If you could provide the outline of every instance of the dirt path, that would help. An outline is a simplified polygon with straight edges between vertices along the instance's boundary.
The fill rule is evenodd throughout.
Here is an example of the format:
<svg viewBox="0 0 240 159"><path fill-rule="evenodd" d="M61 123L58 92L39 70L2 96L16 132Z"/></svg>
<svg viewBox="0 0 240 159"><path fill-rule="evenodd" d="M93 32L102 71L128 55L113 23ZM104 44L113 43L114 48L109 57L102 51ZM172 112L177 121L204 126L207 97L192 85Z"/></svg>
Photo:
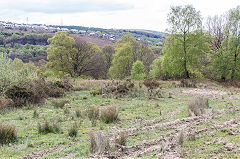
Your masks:
<svg viewBox="0 0 240 159"><path fill-rule="evenodd" d="M201 116L193 117L186 118L164 123L159 124L152 121L152 125L149 125L141 127L128 129L122 129L114 132L110 132L107 136L113 142L116 136L123 133L127 136L132 136L137 134L137 133L156 129L160 129L162 130L172 128L174 129L167 134L168 135L163 135L159 138L150 142L144 142L140 144L132 146L122 146L121 149L123 151L114 152L107 155L94 155L90 158L101 158L105 157L110 158L120 158L137 157L141 157L145 155L149 154L153 155L155 151L161 151L161 153L157 154L156 153L157 157L169 159L172 158L181 158L181 153L179 149L180 148L179 139L180 134L183 132L184 138L188 138L192 134L197 137L207 134L216 130L225 128L227 129L236 127L240 125L240 120L231 120L226 122L222 124L215 124L209 128L202 128L198 126L200 123L209 121L214 118L218 117L224 114L236 111L240 111L240 107L231 107L230 109L224 110L219 111L213 114L209 114Z"/></svg>
<svg viewBox="0 0 240 159"><path fill-rule="evenodd" d="M60 145L58 146L54 146L53 148L47 149L37 152L33 152L26 156L21 159L40 159L44 156L51 153L56 152L58 152L64 150L64 146Z"/></svg>

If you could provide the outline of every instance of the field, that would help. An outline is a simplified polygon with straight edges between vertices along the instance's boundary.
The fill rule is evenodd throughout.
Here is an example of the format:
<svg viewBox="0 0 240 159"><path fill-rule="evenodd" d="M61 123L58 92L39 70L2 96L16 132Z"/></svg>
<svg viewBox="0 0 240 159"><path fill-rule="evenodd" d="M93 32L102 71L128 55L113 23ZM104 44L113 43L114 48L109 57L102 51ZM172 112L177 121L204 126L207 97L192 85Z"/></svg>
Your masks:
<svg viewBox="0 0 240 159"><path fill-rule="evenodd" d="M99 95L94 96L89 92L110 81L90 81L85 80L74 82L75 91L68 93L61 99L48 98L45 103L17 109L9 110L1 113L0 120L7 124L12 124L16 126L18 138L16 142L6 145L0 146L0 158L74 158L181 158L240 158L240 98L239 89L231 87L227 88L214 83L199 83L196 88L179 87L175 82L161 82L161 88L162 98L148 99L147 92L147 88L136 82L135 84L136 88L130 93L122 97L114 97ZM98 119L96 121L90 120L87 114L89 109L93 106L101 111L110 106L116 106L119 110L118 119L112 123L107 123ZM204 114L197 116L189 116L188 107L190 101L200 96L204 96L209 98L209 107ZM108 140L110 144L108 150L101 153L90 153L91 144L89 134L94 134L98 132L103 135L103 140ZM60 130L56 133L39 133L39 126L46 121L57 124ZM53 105L55 100L66 100L69 102L62 108L57 108ZM68 135L69 129L75 124L78 132L76 137L71 137ZM116 139L123 135L127 143L120 145L116 145Z"/></svg>

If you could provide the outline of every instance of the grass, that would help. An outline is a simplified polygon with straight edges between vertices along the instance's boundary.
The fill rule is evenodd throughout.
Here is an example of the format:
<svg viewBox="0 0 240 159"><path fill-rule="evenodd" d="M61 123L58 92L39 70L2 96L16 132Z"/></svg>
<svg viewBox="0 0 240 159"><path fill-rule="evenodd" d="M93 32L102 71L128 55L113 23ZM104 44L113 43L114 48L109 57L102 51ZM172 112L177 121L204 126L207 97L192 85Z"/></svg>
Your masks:
<svg viewBox="0 0 240 159"><path fill-rule="evenodd" d="M46 154L43 158L87 158L90 153L90 143L89 132L96 134L100 129L103 134L107 134L110 128L115 128L120 129L125 128L125 129L144 126L144 121L159 120L159 124L188 117L188 103L195 97L191 95L179 93L181 88L164 88L166 98L155 99L149 100L144 92L139 91L137 95L133 97L124 97L119 99L111 98L103 98L100 96L94 96L90 95L90 91L86 90L88 86L82 90L72 92L63 97L58 99L58 101L69 101L68 104L64 104L63 109L57 109L52 105L56 99L50 97L46 103L37 105L39 107L24 107L21 109L15 109L1 114L0 120L7 124L16 126L18 135L18 140L14 141L13 146L4 145L0 147L0 158L21 158L33 152L37 152L59 146L63 146L64 150ZM202 136L194 138L196 140L184 140L182 144L182 149L187 152L186 154L188 158L201 158L207 158L211 157L211 152L219 152L218 158L225 154L225 159L232 155L233 157L237 155L227 151L226 154L222 144L211 144L207 146L205 143L215 140L215 136ZM127 137L122 136L120 144L130 146L139 144L145 141L148 142L157 139L162 135L168 134L173 129L160 130L162 129L155 129L137 133L136 135ZM234 105L239 104L239 94L235 94L233 98L224 97L220 96L209 100L209 106L217 110L224 109L231 107L230 101ZM117 121L113 122L104 122L104 120L98 120L101 115L101 111L110 106L119 106ZM38 123L42 124L46 122L53 123L57 123L62 130L57 133L38 133ZM220 123L232 119L239 119L240 114L237 112L235 113L229 113L211 120L209 123L203 123L202 127L211 126L211 122L216 122ZM217 130L214 135L218 137L224 137L225 142L232 142L236 144L240 143L240 139L239 135L232 136ZM92 118L97 120L93 128L92 123L88 116L88 112L93 107L99 109L99 115L93 113ZM199 154L197 153L200 148L206 148ZM92 90L96 83L90 86ZM170 91L172 98L168 98ZM147 158L151 158L151 156L144 156ZM74 123L81 123L76 126ZM87 100L82 98L87 96ZM18 120L20 116L22 120ZM74 136L70 138L67 136Z"/></svg>

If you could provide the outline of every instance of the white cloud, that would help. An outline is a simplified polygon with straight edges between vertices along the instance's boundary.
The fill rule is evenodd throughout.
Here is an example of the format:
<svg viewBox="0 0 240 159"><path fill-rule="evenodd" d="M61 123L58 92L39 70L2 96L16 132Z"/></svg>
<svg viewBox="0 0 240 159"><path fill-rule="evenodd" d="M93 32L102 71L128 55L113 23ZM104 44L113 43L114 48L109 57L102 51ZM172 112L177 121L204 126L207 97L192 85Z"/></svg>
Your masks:
<svg viewBox="0 0 240 159"><path fill-rule="evenodd" d="M226 1L214 0L87 0L37 0L0 0L0 17L4 20L22 22L26 22L26 18L29 17L29 23L60 24L62 18L64 25L77 25L94 27L113 28L151 29L153 30L164 31L167 27L166 21L168 12L170 11L170 6L192 4L196 9L201 11L201 15L206 19L210 15L221 14L240 4L240 0L230 0ZM45 6L51 6L49 7L43 7Z"/></svg>

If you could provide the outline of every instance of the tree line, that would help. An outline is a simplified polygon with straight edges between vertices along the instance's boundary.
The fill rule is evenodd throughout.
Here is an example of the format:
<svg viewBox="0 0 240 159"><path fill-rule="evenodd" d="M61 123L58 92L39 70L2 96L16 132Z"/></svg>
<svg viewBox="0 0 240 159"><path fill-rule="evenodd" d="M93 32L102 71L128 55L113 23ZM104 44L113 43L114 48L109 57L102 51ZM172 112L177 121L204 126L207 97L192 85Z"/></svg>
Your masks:
<svg viewBox="0 0 240 159"><path fill-rule="evenodd" d="M240 6L232 9L224 15L209 17L207 21L206 28L204 29L200 12L190 5L185 6L177 6L171 7L171 11L168 15L168 22L170 27L168 29L168 36L165 41L164 46L160 55L156 55L148 45L142 42L137 41L130 35L125 35L113 46L107 46L100 48L92 43L88 43L76 38L69 37L66 32L56 32L54 36L48 40L49 44L47 51L47 56L48 62L46 66L56 74L61 75L67 74L72 77L76 77L84 75L93 77L97 79L101 78L124 79L126 78L139 79L149 78L162 79L197 78L207 78L215 80L240 79L239 69L240 69L239 57L240 49Z"/></svg>

